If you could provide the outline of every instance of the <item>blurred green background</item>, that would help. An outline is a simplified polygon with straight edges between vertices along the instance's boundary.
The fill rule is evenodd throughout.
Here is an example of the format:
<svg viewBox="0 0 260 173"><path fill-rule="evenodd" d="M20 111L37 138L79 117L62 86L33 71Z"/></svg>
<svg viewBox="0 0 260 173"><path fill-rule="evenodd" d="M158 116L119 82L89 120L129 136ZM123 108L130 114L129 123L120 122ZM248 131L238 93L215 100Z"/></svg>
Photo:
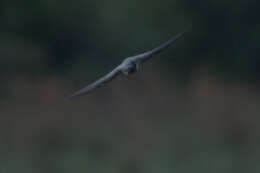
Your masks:
<svg viewBox="0 0 260 173"><path fill-rule="evenodd" d="M181 173L196 172L200 173L219 172L225 173L260 172L260 137L259 133L260 93L259 83L260 13L260 0L239 0L235 1L225 0L164 0L160 1L136 0L127 1L115 0L78 0L72 1L62 0L0 0L0 7L0 168L0 173L81 173L85 172L102 173L143 173L176 172ZM178 33L185 30L189 31L177 44L159 55L143 66L140 72L129 78L119 77L109 85L83 97L68 102L65 97L101 76L118 64L126 57L151 49Z"/></svg>

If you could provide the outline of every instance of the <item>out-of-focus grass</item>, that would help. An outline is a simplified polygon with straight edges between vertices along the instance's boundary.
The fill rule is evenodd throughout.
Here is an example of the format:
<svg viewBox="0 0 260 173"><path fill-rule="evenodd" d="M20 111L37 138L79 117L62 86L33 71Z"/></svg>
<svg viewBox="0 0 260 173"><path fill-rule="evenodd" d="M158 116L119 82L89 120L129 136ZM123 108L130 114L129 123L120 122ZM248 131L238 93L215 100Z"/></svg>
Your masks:
<svg viewBox="0 0 260 173"><path fill-rule="evenodd" d="M127 79L120 78L104 88L99 89L87 96L70 101L64 99L67 92L74 88L68 87L68 83L55 77L36 80L21 79L11 83L12 97L1 102L1 122L0 163L2 172L60 172L64 173L75 172L258 172L260 169L258 165L260 155L259 150L259 137L258 133L259 95L258 89L248 85L236 82L228 82L207 73L195 73L189 82L182 84L171 78L166 71L160 73L152 71L153 64L140 74Z"/></svg>

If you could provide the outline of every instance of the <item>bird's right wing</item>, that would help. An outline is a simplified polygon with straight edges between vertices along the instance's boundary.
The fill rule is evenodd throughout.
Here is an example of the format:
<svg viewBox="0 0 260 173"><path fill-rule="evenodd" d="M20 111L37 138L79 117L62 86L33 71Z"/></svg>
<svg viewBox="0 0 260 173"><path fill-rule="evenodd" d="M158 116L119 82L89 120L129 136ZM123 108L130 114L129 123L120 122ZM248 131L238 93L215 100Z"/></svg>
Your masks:
<svg viewBox="0 0 260 173"><path fill-rule="evenodd" d="M100 87L101 86L102 86L116 77L121 73L121 69L118 67L116 68L112 71L103 77L91 84L80 90L76 92L70 96L69 95L69 99L80 96L82 96L87 94L96 88Z"/></svg>
<svg viewBox="0 0 260 173"><path fill-rule="evenodd" d="M171 38L171 39L157 47L151 50L141 54L137 55L131 58L134 60L134 61L138 63L142 63L148 60L153 56L156 54L160 53L162 51L168 47L172 44L176 42L185 32L180 32L182 33L179 33Z"/></svg>

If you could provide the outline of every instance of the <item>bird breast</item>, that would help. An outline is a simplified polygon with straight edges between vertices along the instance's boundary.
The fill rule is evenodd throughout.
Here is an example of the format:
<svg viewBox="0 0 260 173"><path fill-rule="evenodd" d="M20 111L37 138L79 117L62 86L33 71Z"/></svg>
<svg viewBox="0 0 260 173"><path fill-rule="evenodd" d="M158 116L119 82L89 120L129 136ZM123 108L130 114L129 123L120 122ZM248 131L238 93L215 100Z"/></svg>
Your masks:
<svg viewBox="0 0 260 173"><path fill-rule="evenodd" d="M132 63L127 63L123 65L122 71L125 75L129 75L135 73L137 71L137 67L135 63L131 62Z"/></svg>
<svg viewBox="0 0 260 173"><path fill-rule="evenodd" d="M130 66L128 70L128 73L131 74L135 73L137 70L135 63L134 65Z"/></svg>

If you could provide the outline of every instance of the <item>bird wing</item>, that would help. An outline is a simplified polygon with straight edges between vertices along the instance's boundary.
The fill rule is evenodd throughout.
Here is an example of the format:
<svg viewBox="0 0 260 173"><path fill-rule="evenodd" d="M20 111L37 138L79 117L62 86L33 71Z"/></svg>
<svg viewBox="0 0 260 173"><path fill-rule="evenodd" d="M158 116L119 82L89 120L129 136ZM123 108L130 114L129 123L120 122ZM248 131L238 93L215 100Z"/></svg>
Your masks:
<svg viewBox="0 0 260 173"><path fill-rule="evenodd" d="M116 68L112 71L103 77L91 84L80 90L76 92L70 96L69 97L70 99L78 96L82 96L87 94L96 88L97 88L104 85L105 84L112 80L116 77L121 73L121 69L118 67Z"/></svg>
<svg viewBox="0 0 260 173"><path fill-rule="evenodd" d="M138 63L142 63L148 60L153 56L156 54L160 53L162 51L168 47L172 44L176 42L185 32L180 32L182 33L179 33L171 38L171 39L157 47L151 50L141 54L137 55L131 58L134 60L134 61Z"/></svg>

